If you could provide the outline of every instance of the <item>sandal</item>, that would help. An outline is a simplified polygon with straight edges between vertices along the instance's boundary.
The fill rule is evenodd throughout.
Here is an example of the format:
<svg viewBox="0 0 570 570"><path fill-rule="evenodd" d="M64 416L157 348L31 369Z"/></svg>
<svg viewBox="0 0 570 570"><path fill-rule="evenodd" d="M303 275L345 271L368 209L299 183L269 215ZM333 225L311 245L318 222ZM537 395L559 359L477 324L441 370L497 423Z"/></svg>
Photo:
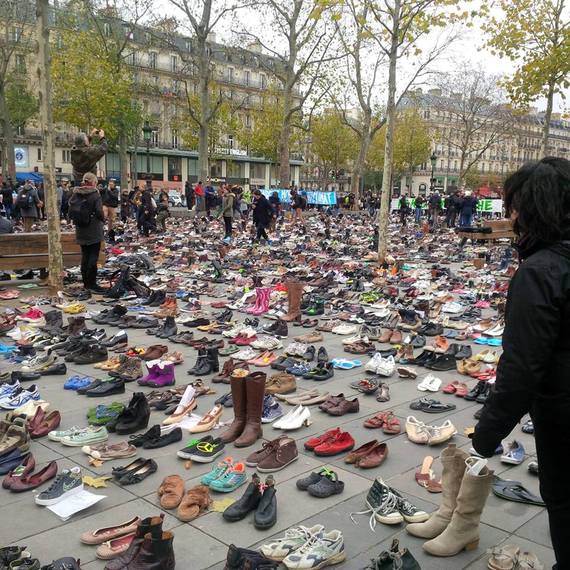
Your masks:
<svg viewBox="0 0 570 570"><path fill-rule="evenodd" d="M400 420L392 413L394 412L388 411L382 428L384 433L388 435L398 435L401 431L401 425Z"/></svg>
<svg viewBox="0 0 570 570"><path fill-rule="evenodd" d="M442 493L442 481L435 478L431 469L434 460L432 456L426 456L423 461L420 469L416 471L415 476L416 482L422 487L432 493Z"/></svg>
<svg viewBox="0 0 570 570"><path fill-rule="evenodd" d="M502 546L497 546L487 552L491 555L488 561L488 568L491 570L515 570L517 567L517 561L520 550L518 546L509 544Z"/></svg>

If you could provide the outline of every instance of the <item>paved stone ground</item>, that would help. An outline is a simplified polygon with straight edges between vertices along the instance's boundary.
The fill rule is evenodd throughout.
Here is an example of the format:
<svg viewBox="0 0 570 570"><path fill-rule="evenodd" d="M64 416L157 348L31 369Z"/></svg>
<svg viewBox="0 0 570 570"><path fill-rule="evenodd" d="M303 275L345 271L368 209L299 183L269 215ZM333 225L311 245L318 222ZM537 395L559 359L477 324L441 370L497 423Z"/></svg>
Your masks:
<svg viewBox="0 0 570 570"><path fill-rule="evenodd" d="M209 513L188 524L181 524L172 513L166 513L165 528L174 531L177 568L191 570L222 569L228 545L232 543L245 547L259 545L294 525L323 523L328 529L340 529L344 534L348 559L338 568L361 569L398 536L402 545L410 548L423 570L487 569L486 550L500 543L514 543L537 554L547 569L554 563L545 509L509 502L490 495L482 518L481 539L478 549L447 559L434 558L422 553L421 540L406 534L404 525L388 526L379 523L373 533L365 516L357 517L358 525L351 522L350 513L364 509L365 496L375 477L381 477L428 512L435 509L441 495L430 494L415 483L414 472L428 453L437 458L445 446L428 447L411 443L404 433L397 436L386 436L378 430L367 430L361 425L364 419L381 410L393 410L403 423L410 412L408 403L424 394L416 390L417 381L401 380L396 377L389 379L391 401L378 404L373 396L360 396L360 413L334 418L312 407L312 426L291 433L299 443L299 460L274 476L277 482L278 522L271 530L264 532L254 529L251 516L240 523L226 523L219 513ZM105 564L95 558L95 548L80 544L78 536L84 531L121 522L135 515L150 516L159 510L155 491L165 475L179 474L187 481L187 488L199 482L199 477L211 469L211 464L194 464L188 471L175 454L181 445L176 444L157 450L144 451L144 456L156 459L160 471L139 484L123 488L112 483L105 489L93 490L108 497L64 524L48 510L35 504L31 493L15 494L0 490L0 535L2 544L24 543L44 564L65 554L81 558L83 569L102 570ZM335 458L330 465L345 483L343 495L321 500L296 490L295 481L323 465L319 459L304 450L302 443L311 436L337 426L351 432L358 446L374 438L389 442L389 457L378 469L363 470L344 464L343 456ZM63 413L62 428L86 424L86 409L98 402L62 388L65 377L45 377L38 382L42 397ZM61 469L81 464L86 474L100 475L111 471L111 466L127 462L110 462L98 469L89 466L86 455L77 448L70 448L44 438L33 442L32 449L40 468L48 461L57 460ZM437 397L458 407L452 414L414 414L421 420L437 424L449 418L459 430L453 441L468 451L471 443L463 434L464 428L475 425L473 415L480 405L441 393ZM495 457L489 463L501 477L522 481L533 493L538 493L538 480L527 472L526 464L536 456L533 436L523 434L518 426L512 435L523 442L529 456L521 466L506 466ZM351 394L348 383L365 374L361 368L350 371L337 371L334 379L318 384L318 388L335 393ZM170 345L185 354L186 362L176 368L178 384L190 380L185 371L194 364L195 350L181 345ZM344 356L340 336L325 334L325 345L331 356ZM200 397L198 411L205 414L228 386L214 385L217 395ZM89 366L72 365L68 373L105 377L102 372ZM130 344L152 344L152 340L142 332L130 329ZM241 461L255 448L238 450L229 444L226 453ZM103 401L127 401L131 393L138 390L136 384L128 384L125 396L110 396ZM282 432L266 425L265 437L273 439ZM153 412L149 426L164 419L162 412ZM454 373L441 373L444 384L458 376ZM300 379L299 385L313 387L313 382ZM229 409L222 419L228 422L233 416ZM440 474L441 466L437 460L433 467ZM243 487L233 494L237 499L243 492ZM110 442L120 441L118 436L111 435ZM0 371L8 366L0 361ZM420 369L420 379L426 373Z"/></svg>

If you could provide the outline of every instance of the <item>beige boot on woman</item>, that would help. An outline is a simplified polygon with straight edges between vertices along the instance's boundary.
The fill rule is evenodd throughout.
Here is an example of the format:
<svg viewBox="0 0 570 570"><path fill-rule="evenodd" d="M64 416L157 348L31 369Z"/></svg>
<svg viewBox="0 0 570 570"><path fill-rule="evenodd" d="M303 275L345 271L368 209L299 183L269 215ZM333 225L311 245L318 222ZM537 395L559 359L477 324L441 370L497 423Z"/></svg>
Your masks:
<svg viewBox="0 0 570 570"><path fill-rule="evenodd" d="M478 475L471 475L468 468L465 472L457 498L457 504L450 523L444 531L436 538L427 542L423 546L424 550L432 555L444 557L453 556L464 550L472 550L478 547L479 541L479 525L481 515L491 488L494 472L483 466ZM477 462L478 458L471 458L467 461L468 465Z"/></svg>
<svg viewBox="0 0 570 570"><path fill-rule="evenodd" d="M409 524L405 529L411 534L417 537L431 539L436 537L442 533L450 522L456 506L457 497L466 467L465 460L470 456L462 450L456 448L456 444L450 444L442 453L440 459L443 466L442 479L442 497L439 509L430 515L430 519L424 523L419 523Z"/></svg>

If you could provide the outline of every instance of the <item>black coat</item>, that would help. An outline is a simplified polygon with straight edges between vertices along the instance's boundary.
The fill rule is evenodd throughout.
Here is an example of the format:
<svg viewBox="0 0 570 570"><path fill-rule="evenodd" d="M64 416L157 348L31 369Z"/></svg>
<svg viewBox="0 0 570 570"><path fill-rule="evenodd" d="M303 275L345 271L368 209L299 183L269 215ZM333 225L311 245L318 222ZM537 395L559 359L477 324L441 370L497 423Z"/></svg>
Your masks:
<svg viewBox="0 0 570 570"><path fill-rule="evenodd" d="M70 207L74 207L74 204L82 200L86 200L90 211L93 212L90 222L87 226L75 226L76 240L79 245L90 245L104 241L104 218L100 193L95 187L76 187L70 199L69 203Z"/></svg>
<svg viewBox="0 0 570 570"><path fill-rule="evenodd" d="M570 430L568 420L570 411L570 240L550 247L535 248L522 263L511 282L508 295L505 316L505 328L503 336L503 352L497 368L497 379L491 395L484 408L473 437L473 444L476 450L486 457L490 457L501 442L512 430L523 415L530 412L537 434L543 429L566 440L570 440Z"/></svg>
<svg viewBox="0 0 570 570"><path fill-rule="evenodd" d="M271 205L267 199L264 195L260 195L258 199L253 202L253 222L256 224L260 224L267 228L272 218L273 212Z"/></svg>

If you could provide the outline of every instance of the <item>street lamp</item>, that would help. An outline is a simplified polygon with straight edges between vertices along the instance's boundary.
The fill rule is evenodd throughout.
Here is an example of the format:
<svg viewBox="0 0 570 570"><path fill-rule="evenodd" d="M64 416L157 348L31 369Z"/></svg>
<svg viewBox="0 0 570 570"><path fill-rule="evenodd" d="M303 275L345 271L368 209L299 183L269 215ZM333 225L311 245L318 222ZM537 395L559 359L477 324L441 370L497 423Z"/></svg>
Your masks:
<svg viewBox="0 0 570 570"><path fill-rule="evenodd" d="M430 189L431 192L433 192L435 184L434 173L436 165L437 157L435 150L430 157L431 167Z"/></svg>
<svg viewBox="0 0 570 570"><path fill-rule="evenodd" d="M146 144L146 157L147 185L151 184L151 178L150 155L150 144L153 130L148 121L145 121L143 128L143 137Z"/></svg>

